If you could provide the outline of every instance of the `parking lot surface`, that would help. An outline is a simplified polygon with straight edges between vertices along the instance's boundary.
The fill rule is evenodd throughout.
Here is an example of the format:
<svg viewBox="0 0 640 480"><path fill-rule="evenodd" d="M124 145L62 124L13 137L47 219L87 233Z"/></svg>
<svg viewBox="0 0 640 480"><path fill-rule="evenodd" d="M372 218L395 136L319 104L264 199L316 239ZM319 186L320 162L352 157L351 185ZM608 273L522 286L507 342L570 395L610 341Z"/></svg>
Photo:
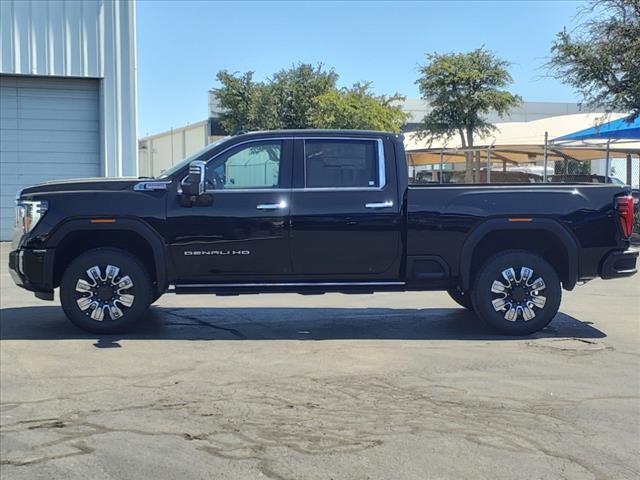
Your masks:
<svg viewBox="0 0 640 480"><path fill-rule="evenodd" d="M1 475L5 479L349 479L640 479L640 277L607 282L598 280L566 293L560 313L547 329L529 338L498 337L442 293L386 293L358 296L331 294L322 296L264 295L230 297L166 295L151 308L145 321L127 335L98 337L78 330L67 321L58 303L42 302L13 285L6 270L8 245L2 244L0 337Z"/></svg>

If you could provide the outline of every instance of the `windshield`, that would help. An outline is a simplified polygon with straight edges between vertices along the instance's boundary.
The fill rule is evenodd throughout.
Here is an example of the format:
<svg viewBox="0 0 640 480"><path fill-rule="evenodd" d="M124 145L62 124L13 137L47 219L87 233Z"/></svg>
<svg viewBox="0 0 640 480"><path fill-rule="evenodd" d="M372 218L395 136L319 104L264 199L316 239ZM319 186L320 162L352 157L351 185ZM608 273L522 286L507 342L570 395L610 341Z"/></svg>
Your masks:
<svg viewBox="0 0 640 480"><path fill-rule="evenodd" d="M231 137L227 136L220 139L213 143L209 144L202 149L187 157L183 160L172 166L166 170L161 173L157 178L162 179L172 176L172 175L188 165L192 161L198 158L218 145L228 140Z"/></svg>

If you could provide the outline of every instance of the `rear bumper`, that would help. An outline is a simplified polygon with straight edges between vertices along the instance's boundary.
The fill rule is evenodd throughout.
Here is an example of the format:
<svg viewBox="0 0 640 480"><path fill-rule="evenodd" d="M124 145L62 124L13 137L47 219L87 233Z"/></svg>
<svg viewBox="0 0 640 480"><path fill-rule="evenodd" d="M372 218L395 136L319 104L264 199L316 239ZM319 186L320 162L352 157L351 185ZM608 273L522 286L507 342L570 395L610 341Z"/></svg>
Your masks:
<svg viewBox="0 0 640 480"><path fill-rule="evenodd" d="M600 275L602 279L608 279L628 277L637 273L636 263L639 255L638 250L632 249L622 251L614 251L609 253L604 259L602 263Z"/></svg>
<svg viewBox="0 0 640 480"><path fill-rule="evenodd" d="M34 292L38 298L49 300L53 300L53 287L52 283L53 261L53 250L40 250L20 249L9 253L9 272L14 282L17 285L27 290Z"/></svg>

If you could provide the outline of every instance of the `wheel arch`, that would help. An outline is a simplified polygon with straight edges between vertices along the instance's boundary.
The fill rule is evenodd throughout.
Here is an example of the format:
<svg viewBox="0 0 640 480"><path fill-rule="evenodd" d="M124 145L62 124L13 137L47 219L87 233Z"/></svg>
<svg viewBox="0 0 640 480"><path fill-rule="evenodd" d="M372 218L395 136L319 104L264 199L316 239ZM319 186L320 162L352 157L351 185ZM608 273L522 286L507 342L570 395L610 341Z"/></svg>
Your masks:
<svg viewBox="0 0 640 480"><path fill-rule="evenodd" d="M75 219L67 221L54 231L47 242L47 248L51 248L55 252L49 273L53 287L58 286L64 269L72 259L85 252L94 248L105 247L120 248L140 258L152 277L158 294L164 293L168 285L168 281L165 244L159 234L151 227L141 220L126 218L110 218L108 222L97 222L88 219Z"/></svg>
<svg viewBox="0 0 640 480"><path fill-rule="evenodd" d="M521 219L498 218L485 221L472 230L464 243L460 258L460 275L461 287L466 290L470 288L481 258L486 258L490 255L506 249L525 249L542 254L556 270L562 282L564 290L572 290L577 283L579 268L578 243L568 230L555 220L546 218L533 218ZM535 242L544 242L545 246Z"/></svg>

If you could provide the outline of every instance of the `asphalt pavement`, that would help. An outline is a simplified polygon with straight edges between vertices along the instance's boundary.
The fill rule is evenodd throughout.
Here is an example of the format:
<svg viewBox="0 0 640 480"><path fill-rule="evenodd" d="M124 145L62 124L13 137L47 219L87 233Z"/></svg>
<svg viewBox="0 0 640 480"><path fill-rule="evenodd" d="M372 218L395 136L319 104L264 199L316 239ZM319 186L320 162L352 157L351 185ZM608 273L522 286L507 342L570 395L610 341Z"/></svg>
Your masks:
<svg viewBox="0 0 640 480"><path fill-rule="evenodd" d="M67 321L57 302L42 302L13 285L6 269L8 245L3 243L0 257L0 476L4 479L363 479L640 479L640 277L613 281L596 280L565 294L560 313L547 329L529 338L499 337L441 292L306 296L284 294L231 297L165 295L151 308L145 320L127 335L101 337L81 332Z"/></svg>

